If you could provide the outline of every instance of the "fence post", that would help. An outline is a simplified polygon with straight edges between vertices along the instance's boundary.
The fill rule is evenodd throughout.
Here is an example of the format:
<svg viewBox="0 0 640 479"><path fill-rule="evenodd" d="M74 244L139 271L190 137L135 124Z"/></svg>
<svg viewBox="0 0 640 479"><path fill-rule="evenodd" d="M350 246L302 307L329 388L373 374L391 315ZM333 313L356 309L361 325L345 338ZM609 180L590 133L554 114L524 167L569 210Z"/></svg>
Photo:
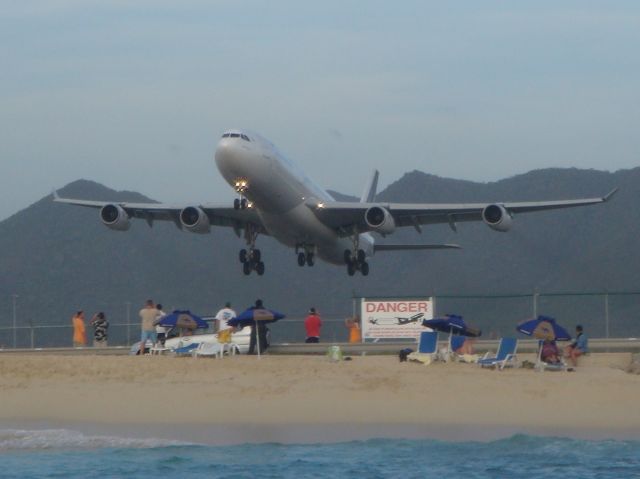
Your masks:
<svg viewBox="0 0 640 479"><path fill-rule="evenodd" d="M33 320L30 319L29 321L30 329L30 345L31 349L34 349L34 333Z"/></svg>
<svg viewBox="0 0 640 479"><path fill-rule="evenodd" d="M131 345L130 334L130 310L131 304L130 302L126 302L126 311L127 325L126 329L127 333L127 345Z"/></svg>
<svg viewBox="0 0 640 479"><path fill-rule="evenodd" d="M536 318L538 317L538 300L539 294L535 288L532 296L533 308L533 317Z"/></svg>
<svg viewBox="0 0 640 479"><path fill-rule="evenodd" d="M605 310L605 337L608 339L610 336L609 321L609 294L608 292L604 294Z"/></svg>

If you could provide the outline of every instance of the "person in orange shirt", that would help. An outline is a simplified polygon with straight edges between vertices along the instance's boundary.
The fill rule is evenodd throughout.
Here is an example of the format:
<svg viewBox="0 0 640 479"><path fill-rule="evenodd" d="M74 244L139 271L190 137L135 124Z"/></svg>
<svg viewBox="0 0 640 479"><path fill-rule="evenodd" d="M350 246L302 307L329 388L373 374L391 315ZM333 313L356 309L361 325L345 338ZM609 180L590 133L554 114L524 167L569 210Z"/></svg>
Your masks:
<svg viewBox="0 0 640 479"><path fill-rule="evenodd" d="M359 316L356 316L352 318L347 318L345 321L345 325L349 330L349 343L360 343L361 341L360 320Z"/></svg>
<svg viewBox="0 0 640 479"><path fill-rule="evenodd" d="M84 319L84 315L83 311L79 311L72 317L73 333L73 347L82 347L86 346L86 329Z"/></svg>

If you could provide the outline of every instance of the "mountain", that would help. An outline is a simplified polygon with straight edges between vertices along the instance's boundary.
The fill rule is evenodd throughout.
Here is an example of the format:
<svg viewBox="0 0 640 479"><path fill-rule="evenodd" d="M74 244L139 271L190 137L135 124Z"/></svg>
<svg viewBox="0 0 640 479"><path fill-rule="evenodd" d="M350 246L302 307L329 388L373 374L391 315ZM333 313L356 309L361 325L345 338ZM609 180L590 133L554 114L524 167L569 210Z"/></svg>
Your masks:
<svg viewBox="0 0 640 479"><path fill-rule="evenodd" d="M516 201L600 196L617 186L621 189L606 205L516 216L511 232L499 234L483 224L460 223L457 234L446 225L426 226L421 236L410 227L380 241L437 242L459 243L463 250L380 254L371 260L371 275L348 277L344 268L319 263L312 268L298 268L294 252L263 236L258 241L268 270L264 277L242 275L237 253L244 243L231 231L214 227L210 236L180 232L173 224L156 223L150 228L142 221L135 221L127 233L111 231L100 223L97 211L53 203L50 195L0 223L0 328L10 326L12 319L12 295L17 294L17 313L19 325L67 325L74 310L84 309L88 316L99 310L105 311L112 322L112 337L124 340L126 316L137 323L137 311L147 297L162 302L166 309L187 308L202 314L212 314L227 300L241 310L259 297L275 309L282 310L292 318L303 318L309 306L317 306L326 318L343 318L352 313L352 296L386 296L437 295L437 311L461 313L487 331L509 332L514 321L532 315L532 299L520 295L538 292L640 291L639 258L636 241L640 232L640 211L635 206L640 198L640 168L611 173L592 170L564 169L538 170L487 184L443 178L417 171L409 172L378 195L378 201L413 202L457 202ZM602 334L604 309L602 297L541 297L538 312L558 315L566 325L579 320L591 325L595 336ZM94 182L79 179L59 191L61 196L116 201L152 201L135 192L116 192ZM614 297L610 306L613 331L640 330L633 319L638 316L637 296ZM56 331L35 329L36 343L69 342L70 332L63 327ZM303 327L298 323L283 323L272 327L277 337L301 337ZM450 295L516 295L510 298L454 298ZM0 344L12 344L9 330L1 329ZM340 340L347 333L336 323L331 334ZM20 331L19 343L27 343L29 331ZM129 331L129 339L138 334L136 326ZM335 193L342 199L354 199Z"/></svg>

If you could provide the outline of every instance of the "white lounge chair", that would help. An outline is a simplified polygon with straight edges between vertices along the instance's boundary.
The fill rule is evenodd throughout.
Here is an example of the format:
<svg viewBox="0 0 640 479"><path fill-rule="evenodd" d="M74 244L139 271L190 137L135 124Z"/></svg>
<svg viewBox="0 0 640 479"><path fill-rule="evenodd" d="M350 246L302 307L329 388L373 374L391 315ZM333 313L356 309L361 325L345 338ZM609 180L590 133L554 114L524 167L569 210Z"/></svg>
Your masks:
<svg viewBox="0 0 640 479"><path fill-rule="evenodd" d="M203 356L216 357L223 358L223 348L221 344L215 343L210 343L204 342L200 343L198 347L194 349L192 353L194 358L197 358Z"/></svg>

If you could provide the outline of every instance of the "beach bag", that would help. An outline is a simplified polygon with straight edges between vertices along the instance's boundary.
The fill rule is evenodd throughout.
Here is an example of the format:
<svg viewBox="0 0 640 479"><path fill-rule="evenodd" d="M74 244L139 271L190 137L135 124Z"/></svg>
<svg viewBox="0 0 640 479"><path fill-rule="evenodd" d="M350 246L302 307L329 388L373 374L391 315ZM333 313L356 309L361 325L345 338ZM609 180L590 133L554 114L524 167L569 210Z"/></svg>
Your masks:
<svg viewBox="0 0 640 479"><path fill-rule="evenodd" d="M340 346L336 345L333 345L328 348L327 355L331 361L337 362L342 360L342 354Z"/></svg>
<svg viewBox="0 0 640 479"><path fill-rule="evenodd" d="M399 361L402 362L406 362L407 360L408 355L414 351L410 348L405 348L399 351Z"/></svg>

